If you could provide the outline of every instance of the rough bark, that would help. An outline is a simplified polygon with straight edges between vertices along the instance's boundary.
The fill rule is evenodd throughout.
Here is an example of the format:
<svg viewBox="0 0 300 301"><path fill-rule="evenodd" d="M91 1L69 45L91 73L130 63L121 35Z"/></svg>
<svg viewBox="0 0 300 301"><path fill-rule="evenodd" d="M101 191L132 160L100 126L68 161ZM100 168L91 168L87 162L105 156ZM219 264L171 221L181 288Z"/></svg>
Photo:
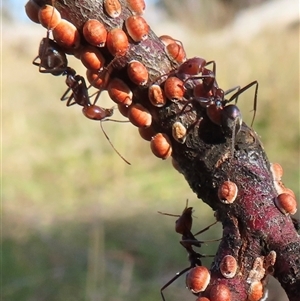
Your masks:
<svg viewBox="0 0 300 301"><path fill-rule="evenodd" d="M196 195L218 213L218 218L223 226L223 237L211 268L211 280L208 288L204 294L208 296L210 288L219 283L225 284L231 292L231 301L247 300L251 283L255 280L249 278L255 259L266 256L271 251L275 251L277 256L273 274L279 281L286 292L290 301L300 300L300 238L293 224L291 217L281 213L274 204L274 200L278 194L275 189L268 158L256 133L244 123L234 140L234 151L232 151L232 137L226 137L221 127L211 122L204 110L197 102L191 102L183 112L183 102L168 102L166 106L159 108L153 106L148 102L147 87L140 88L131 83L123 69L130 60L138 58L147 68L149 72L149 84L161 76L167 74L174 67L164 51L164 45L152 31L147 39L139 43L131 43L128 53L123 57L113 62L114 72L128 84L133 91L135 103L140 103L149 110L152 116L152 127L158 132L167 134L172 143L172 157L176 160L183 175ZM122 12L120 17L114 19L107 16L103 10L103 1L97 0L57 0L54 5L60 12L62 17L70 21L81 31L84 23L89 19L97 19L105 24L107 29L124 26L124 20L132 14L126 7L126 2L122 0ZM229 205L221 202L218 197L218 189L223 182L228 180L234 182L238 188L238 195L234 203ZM231 254L236 258L238 265L238 273L233 279L226 279L220 274L219 265L221 260L226 254ZM189 125L188 133L184 143L177 142L172 136L172 124L178 120L178 115L182 123ZM266 273L257 277L259 281L264 280ZM35 0L40 4L53 1ZM107 55L107 61L113 59Z"/></svg>

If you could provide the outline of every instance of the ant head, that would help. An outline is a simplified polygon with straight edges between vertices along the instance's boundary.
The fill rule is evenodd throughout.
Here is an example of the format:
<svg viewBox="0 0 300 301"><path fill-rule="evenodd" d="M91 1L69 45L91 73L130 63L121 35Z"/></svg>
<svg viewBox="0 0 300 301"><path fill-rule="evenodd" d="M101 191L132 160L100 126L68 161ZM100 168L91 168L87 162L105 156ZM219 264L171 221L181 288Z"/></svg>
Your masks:
<svg viewBox="0 0 300 301"><path fill-rule="evenodd" d="M50 73L56 76L64 73L66 68L67 68L68 63L67 58L65 53L61 48L54 40L50 39L49 38L47 34L47 37L42 39L42 40L39 47L39 54L37 58L33 61L33 64L39 66L39 71L42 73ZM40 59L40 63L35 63L38 58Z"/></svg>
<svg viewBox="0 0 300 301"><path fill-rule="evenodd" d="M185 235L187 235L187 233L190 233L192 226L192 217L193 207L186 207L183 212L181 216L176 220L175 225L175 231L180 234Z"/></svg>
<svg viewBox="0 0 300 301"><path fill-rule="evenodd" d="M239 109L236 105L228 105L223 108L222 113L221 119L221 123L224 133L230 137L232 137L232 135L236 135L239 131L241 127L242 123L242 117L241 113Z"/></svg>

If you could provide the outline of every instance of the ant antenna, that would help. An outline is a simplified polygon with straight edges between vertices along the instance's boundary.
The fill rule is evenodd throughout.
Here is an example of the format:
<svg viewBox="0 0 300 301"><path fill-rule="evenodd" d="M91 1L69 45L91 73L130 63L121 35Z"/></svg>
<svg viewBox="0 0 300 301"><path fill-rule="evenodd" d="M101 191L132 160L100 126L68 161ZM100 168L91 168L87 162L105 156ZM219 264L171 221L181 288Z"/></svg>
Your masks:
<svg viewBox="0 0 300 301"><path fill-rule="evenodd" d="M179 217L183 214L172 214L164 212L158 211L157 210L158 213L163 215L175 217ZM183 211L185 211L188 207L188 198L186 201L186 205Z"/></svg>
<svg viewBox="0 0 300 301"><path fill-rule="evenodd" d="M100 120L100 126L104 135L108 141L111 146L114 150L120 157L125 162L129 165L131 165L131 163L124 158L118 151L114 146L110 140L103 127L102 122L102 120ZM109 119L103 120L103 121L107 121L109 120L119 122L123 122L121 121L114 120Z"/></svg>

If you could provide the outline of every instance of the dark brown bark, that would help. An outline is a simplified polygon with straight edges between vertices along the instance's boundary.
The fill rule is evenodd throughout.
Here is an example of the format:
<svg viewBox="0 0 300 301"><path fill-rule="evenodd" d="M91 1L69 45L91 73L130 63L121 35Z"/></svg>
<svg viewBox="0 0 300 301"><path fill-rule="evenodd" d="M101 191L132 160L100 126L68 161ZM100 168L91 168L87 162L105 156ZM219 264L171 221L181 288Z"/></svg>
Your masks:
<svg viewBox="0 0 300 301"><path fill-rule="evenodd" d="M275 189L272 175L270 171L270 164L257 135L250 127L243 123L242 127L234 141L234 152L232 148L232 138L225 135L221 127L212 123L201 106L194 101L182 112L183 104L179 102L168 102L166 106L159 108L152 106L149 102L147 94L147 88L139 88L130 82L126 74L122 69L130 60L138 58L148 69L151 82L170 71L173 67L165 53L163 44L152 31L149 38L139 43L131 43L127 55L113 62L115 70L112 76L117 72L119 78L123 79L134 91L134 103L140 103L149 110L153 118L152 125L156 132L166 133L172 142L172 156L177 162L185 178L194 192L217 213L219 221L223 224L223 237L211 268L212 278L208 289L219 283L225 284L231 290L231 299L236 301L247 300L250 285L249 274L252 269L255 259L266 255L271 251L275 251L277 255L274 271L274 277L278 279L288 295L290 301L300 300L300 238L294 227L291 217L281 213L274 204L274 199L278 194ZM123 9L120 17L113 19L108 17L103 10L102 0L57 0L55 5L63 17L71 22L80 30L88 19L97 19L106 25L108 30L117 27L123 28L125 19L132 13L126 8L125 1L121 1ZM230 205L220 202L217 192L221 184L229 179L238 186L238 196L234 203ZM222 258L227 254L231 254L238 260L238 275L231 279L226 279L220 274L219 265ZM178 115L182 123L190 125L185 143L178 143L172 136L172 124L178 120ZM113 59L107 54L107 61ZM264 272L257 281L264 277ZM42 0L35 2L44 3Z"/></svg>

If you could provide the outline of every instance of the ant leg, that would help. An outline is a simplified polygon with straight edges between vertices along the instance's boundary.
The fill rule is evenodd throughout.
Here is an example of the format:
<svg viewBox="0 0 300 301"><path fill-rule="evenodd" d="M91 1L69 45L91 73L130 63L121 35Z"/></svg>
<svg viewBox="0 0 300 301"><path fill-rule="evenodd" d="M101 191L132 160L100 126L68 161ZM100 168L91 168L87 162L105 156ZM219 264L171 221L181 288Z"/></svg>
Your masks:
<svg viewBox="0 0 300 301"><path fill-rule="evenodd" d="M62 101L68 100L67 101L66 106L71 106L77 103L74 101L72 104L71 102L74 98L74 94L72 93L69 97L68 94L71 90L71 88L68 88L65 92L60 99Z"/></svg>
<svg viewBox="0 0 300 301"><path fill-rule="evenodd" d="M208 62L207 62L205 66L207 66L211 64L213 65L213 70L212 70L216 78L216 65L215 61L210 61Z"/></svg>
<svg viewBox="0 0 300 301"><path fill-rule="evenodd" d="M206 108L212 103L212 99L207 97L196 97L189 99L185 104L181 110L179 114L185 113L184 112L188 105L189 105L194 101L195 101L201 105L202 107Z"/></svg>
<svg viewBox="0 0 300 301"><path fill-rule="evenodd" d="M236 90L239 91L241 89L240 86L236 86L236 87L231 88L225 91L224 90L224 95L230 94L231 93ZM237 96L235 103L237 103L238 98Z"/></svg>
<svg viewBox="0 0 300 301"><path fill-rule="evenodd" d="M94 100L93 103L94 106L97 102L101 94L102 90L98 90L98 91L91 95L90 97L94 96L95 95L96 95Z"/></svg>
<svg viewBox="0 0 300 301"><path fill-rule="evenodd" d="M193 235L196 236L208 230L209 228L210 230L210 226L211 227L217 223L219 221L215 221L215 222L206 227Z"/></svg>
<svg viewBox="0 0 300 301"><path fill-rule="evenodd" d="M234 94L232 95L228 101L228 102L232 102L231 101L238 98L238 96L251 87L255 85L255 90L254 99L253 110L254 112L253 117L251 123L251 128L253 125L256 114L257 104L258 85L258 81L253 81L239 90Z"/></svg>
<svg viewBox="0 0 300 301"><path fill-rule="evenodd" d="M72 88L68 88L62 96L61 96L60 100L63 101L70 98L68 95L67 97L67 95L71 89Z"/></svg>
<svg viewBox="0 0 300 301"><path fill-rule="evenodd" d="M185 242L187 242L195 246L200 247L200 244L203 243L219 241L222 239L218 239L203 241L199 241L194 237L208 230L209 228L217 223L217 221L215 221L215 222L211 224L205 228L196 233L191 235L192 239L185 239L180 242L182 245Z"/></svg>
<svg viewBox="0 0 300 301"><path fill-rule="evenodd" d="M187 81L191 80L195 80L200 79L202 80L206 78L215 78L215 76L211 74L209 74L207 75L193 76L193 75L189 77L183 81L183 86Z"/></svg>
<svg viewBox="0 0 300 301"><path fill-rule="evenodd" d="M168 73L166 73L156 77L156 78L149 83L149 87L154 84L157 84L161 79L161 82L163 82L170 76L171 76L175 74L175 69L173 69Z"/></svg>
<svg viewBox="0 0 300 301"><path fill-rule="evenodd" d="M191 99L187 101L184 105L179 114L179 115L183 114L188 105L192 103L193 100Z"/></svg>
<svg viewBox="0 0 300 301"><path fill-rule="evenodd" d="M186 268L180 272L176 273L176 275L163 286L160 291L161 293L161 294L163 301L165 301L164 295L163 294L163 290L167 288L170 285L183 274L191 269L194 266L191 266Z"/></svg>
<svg viewBox="0 0 300 301"><path fill-rule="evenodd" d="M188 243L192 245L197 247L201 247L201 244L215 242L220 241L223 239L221 238L219 239L207 240L203 241L195 239L196 240L192 239L185 239L180 241L180 243ZM203 255L203 257L213 257L216 255Z"/></svg>
<svg viewBox="0 0 300 301"><path fill-rule="evenodd" d="M124 161L125 162L129 165L130 165L132 164L128 161L119 153L110 140L104 129L102 125L102 121L100 121L100 126L104 135L112 147L115 151Z"/></svg>
<svg viewBox="0 0 300 301"><path fill-rule="evenodd" d="M38 58L39 60L39 56L40 55L36 56L32 62L33 65L40 67L41 63L36 62L37 60Z"/></svg>
<svg viewBox="0 0 300 301"><path fill-rule="evenodd" d="M68 107L73 105L76 104L76 101L74 99L74 95L72 92L72 94L69 98L66 104L67 107L68 105ZM74 100L73 102L70 101Z"/></svg>
<svg viewBox="0 0 300 301"><path fill-rule="evenodd" d="M101 120L102 122L109 121L121 123L127 123L130 121L128 120L117 120L108 118L106 119Z"/></svg>

